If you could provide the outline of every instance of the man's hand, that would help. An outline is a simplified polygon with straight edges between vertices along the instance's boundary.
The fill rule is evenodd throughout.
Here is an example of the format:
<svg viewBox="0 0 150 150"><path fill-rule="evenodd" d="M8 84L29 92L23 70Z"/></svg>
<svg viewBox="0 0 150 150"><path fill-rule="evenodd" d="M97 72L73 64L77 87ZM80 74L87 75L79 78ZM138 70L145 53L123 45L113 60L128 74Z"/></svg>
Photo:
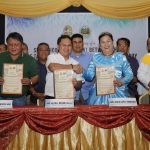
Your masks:
<svg viewBox="0 0 150 150"><path fill-rule="evenodd" d="M78 82L74 77L72 80L72 81L74 88L77 86Z"/></svg>
<svg viewBox="0 0 150 150"><path fill-rule="evenodd" d="M0 85L3 85L4 81L4 80L1 76L0 78Z"/></svg>
<svg viewBox="0 0 150 150"><path fill-rule="evenodd" d="M71 65L74 67L72 68L75 73L80 74L83 72L83 67L79 64L75 65Z"/></svg>
<svg viewBox="0 0 150 150"><path fill-rule="evenodd" d="M37 83L39 79L39 76L37 74L35 77L34 75L31 79L29 78L25 78L21 79L22 84L25 85L33 85Z"/></svg>
<svg viewBox="0 0 150 150"><path fill-rule="evenodd" d="M79 90L80 89L82 85L82 81L77 81L74 77L72 80L73 85L76 90Z"/></svg>
<svg viewBox="0 0 150 150"><path fill-rule="evenodd" d="M138 78L137 77L133 77L133 80L132 78L131 82L136 83L138 82Z"/></svg>
<svg viewBox="0 0 150 150"><path fill-rule="evenodd" d="M22 79L21 80L22 84L25 85L31 85L31 80L28 78L24 78Z"/></svg>
<svg viewBox="0 0 150 150"><path fill-rule="evenodd" d="M44 93L40 93L36 92L35 91L34 96L36 96L40 101L44 101L45 100Z"/></svg>

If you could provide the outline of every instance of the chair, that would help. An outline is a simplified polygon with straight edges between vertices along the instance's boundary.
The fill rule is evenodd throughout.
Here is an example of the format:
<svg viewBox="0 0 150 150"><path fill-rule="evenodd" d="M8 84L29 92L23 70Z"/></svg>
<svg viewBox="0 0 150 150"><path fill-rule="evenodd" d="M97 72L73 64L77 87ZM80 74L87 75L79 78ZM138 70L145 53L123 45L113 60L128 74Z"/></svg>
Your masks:
<svg viewBox="0 0 150 150"><path fill-rule="evenodd" d="M139 100L139 104L150 104L150 93L148 92L140 96Z"/></svg>

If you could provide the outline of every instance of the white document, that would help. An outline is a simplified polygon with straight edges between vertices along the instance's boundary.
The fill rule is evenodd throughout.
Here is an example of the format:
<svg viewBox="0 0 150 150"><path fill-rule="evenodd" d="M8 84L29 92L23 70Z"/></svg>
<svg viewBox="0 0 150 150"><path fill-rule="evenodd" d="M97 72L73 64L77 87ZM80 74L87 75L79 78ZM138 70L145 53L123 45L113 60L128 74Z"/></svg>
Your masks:
<svg viewBox="0 0 150 150"><path fill-rule="evenodd" d="M97 95L105 95L115 93L114 83L113 83L115 79L115 70L113 66L99 66L97 67L96 68L96 89Z"/></svg>
<svg viewBox="0 0 150 150"><path fill-rule="evenodd" d="M21 80L23 77L23 64L4 64L3 74L4 82L2 90L3 95L4 94L22 94L22 85Z"/></svg>
<svg viewBox="0 0 150 150"><path fill-rule="evenodd" d="M73 77L73 70L71 69L60 69L62 70L58 70L54 71L54 81L55 97L57 99L73 99L74 97L74 89L72 81Z"/></svg>

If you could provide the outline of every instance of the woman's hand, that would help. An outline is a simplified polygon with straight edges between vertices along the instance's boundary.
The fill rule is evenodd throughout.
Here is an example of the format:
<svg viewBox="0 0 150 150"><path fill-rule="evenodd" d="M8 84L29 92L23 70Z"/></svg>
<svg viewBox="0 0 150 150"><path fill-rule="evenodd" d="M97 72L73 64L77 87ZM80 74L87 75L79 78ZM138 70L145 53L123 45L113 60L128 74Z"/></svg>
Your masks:
<svg viewBox="0 0 150 150"><path fill-rule="evenodd" d="M122 82L118 80L114 80L114 85L117 86L121 87L123 84Z"/></svg>

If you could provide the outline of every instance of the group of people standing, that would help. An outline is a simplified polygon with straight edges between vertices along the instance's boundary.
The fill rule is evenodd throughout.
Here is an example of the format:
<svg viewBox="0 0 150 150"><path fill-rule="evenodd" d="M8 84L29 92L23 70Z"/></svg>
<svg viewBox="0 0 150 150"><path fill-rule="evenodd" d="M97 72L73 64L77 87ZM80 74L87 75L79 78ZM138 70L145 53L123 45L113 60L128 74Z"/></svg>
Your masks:
<svg viewBox="0 0 150 150"><path fill-rule="evenodd" d="M23 64L23 79L21 80L23 88L22 95L4 94L0 93L0 99L13 99L13 105L17 105L22 106L27 105L27 95L30 94L30 100L33 104L37 104L37 99L43 101L46 99L54 99L55 97L54 91L53 74L54 70L65 69L72 69L74 73L72 81L73 86L76 92L74 97L75 101L75 104L82 104L93 105L108 104L108 98L134 97L138 99L139 95L137 91L137 84L140 80L145 86L150 87L150 77L148 73L150 72L150 54L145 55L139 67L139 63L135 57L129 54L130 42L127 38L121 38L117 40L117 49L114 48L114 42L112 34L108 32L104 32L99 35L99 45L100 51L93 54L84 51L84 40L82 34L75 34L71 37L67 35L62 35L58 38L57 42L57 46L58 52L50 55L50 46L46 43L40 43L37 47L37 61L32 57L24 52L23 51L23 38L18 32L14 32L9 34L6 40L7 42L7 52L1 53L0 56L0 78L1 92L4 81L3 76L3 63L19 64ZM97 96L96 91L96 78L95 80L96 72L96 67L100 66L113 66L115 69L115 79L113 82L115 89L115 93ZM146 45L150 47L150 40L148 40ZM144 70L146 73L145 75Z"/></svg>

